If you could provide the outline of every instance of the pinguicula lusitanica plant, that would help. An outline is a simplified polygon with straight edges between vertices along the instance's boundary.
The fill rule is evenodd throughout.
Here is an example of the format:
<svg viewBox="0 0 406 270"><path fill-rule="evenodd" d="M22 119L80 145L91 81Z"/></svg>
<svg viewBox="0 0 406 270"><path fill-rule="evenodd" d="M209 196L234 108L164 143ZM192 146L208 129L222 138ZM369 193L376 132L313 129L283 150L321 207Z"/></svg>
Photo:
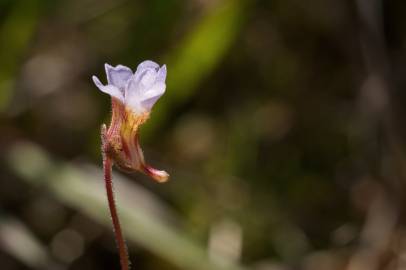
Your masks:
<svg viewBox="0 0 406 270"><path fill-rule="evenodd" d="M105 69L107 77L107 84L103 85L97 77L93 76L92 78L97 87L103 92L111 95L112 109L112 116L110 124L108 128L103 123L101 131L103 163L105 183L109 207L111 216L117 245L119 250L121 270L129 270L129 262L127 249L122 232L115 204L111 172L113 164L126 171L132 172L139 171L144 173L159 182L166 182L169 176L165 171L154 169L145 162L142 150L139 143L138 129L149 117L152 108L159 98L164 94L166 87L165 81L166 77L166 65L160 67L157 63L150 61L145 61L140 64L134 74L130 68L120 65L115 67L105 64Z"/></svg>

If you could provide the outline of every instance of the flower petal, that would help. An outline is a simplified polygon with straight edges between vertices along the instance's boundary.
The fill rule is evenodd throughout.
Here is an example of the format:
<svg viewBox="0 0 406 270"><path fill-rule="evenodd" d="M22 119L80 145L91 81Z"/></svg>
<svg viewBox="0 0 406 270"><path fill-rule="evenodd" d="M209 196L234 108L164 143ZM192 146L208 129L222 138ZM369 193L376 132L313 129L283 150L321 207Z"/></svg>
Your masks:
<svg viewBox="0 0 406 270"><path fill-rule="evenodd" d="M140 90L141 86L139 80L134 76L132 76L128 82L128 83L125 89L125 105L132 109L135 112L141 112L142 110L143 109L140 107L140 103L141 95L138 93L142 92Z"/></svg>
<svg viewBox="0 0 406 270"><path fill-rule="evenodd" d="M157 82L161 82L165 83L167 72L166 65L163 65L158 71L157 77L156 80Z"/></svg>
<svg viewBox="0 0 406 270"><path fill-rule="evenodd" d="M151 110L153 106L159 98L165 91L166 67L164 64L160 69L158 64L154 62L148 60L141 63L138 67L136 72L130 79L125 89L125 104L130 108L136 113L147 111Z"/></svg>
<svg viewBox="0 0 406 270"><path fill-rule="evenodd" d="M160 66L156 63L150 60L146 60L139 64L137 68L136 73L139 71L141 71L148 68L153 69L158 69L159 67Z"/></svg>
<svg viewBox="0 0 406 270"><path fill-rule="evenodd" d="M129 68L125 66L121 65L114 67L106 63L105 66L106 73L108 82L108 84L112 85L124 92L124 89L127 83L127 82L133 74L132 70Z"/></svg>
<svg viewBox="0 0 406 270"><path fill-rule="evenodd" d="M153 87L144 94L142 95L141 102L142 107L146 110L149 111L151 110L153 106L162 95L164 94L166 87L165 83L159 82L157 82Z"/></svg>
<svg viewBox="0 0 406 270"><path fill-rule="evenodd" d="M146 69L139 78L140 82L140 84L143 86L139 88L142 92L141 94L146 92L147 90L153 86L157 79L157 73L155 70L151 69Z"/></svg>
<svg viewBox="0 0 406 270"><path fill-rule="evenodd" d="M164 94L166 88L166 84L161 82L158 82L154 84L149 90L142 94L142 98L143 100L148 99L154 97L158 95L160 96L163 94Z"/></svg>
<svg viewBox="0 0 406 270"><path fill-rule="evenodd" d="M139 102L143 99L143 95L151 89L154 85L156 81L157 74L156 73L153 69L144 69L143 71L139 72L138 72L133 76L130 79L125 89L125 99L127 103L134 103L136 98Z"/></svg>
<svg viewBox="0 0 406 270"><path fill-rule="evenodd" d="M122 92L116 87L113 85L103 85L100 81L96 76L92 76L93 81L98 88L103 92L109 94L109 95L118 99L122 102L124 102L124 96Z"/></svg>

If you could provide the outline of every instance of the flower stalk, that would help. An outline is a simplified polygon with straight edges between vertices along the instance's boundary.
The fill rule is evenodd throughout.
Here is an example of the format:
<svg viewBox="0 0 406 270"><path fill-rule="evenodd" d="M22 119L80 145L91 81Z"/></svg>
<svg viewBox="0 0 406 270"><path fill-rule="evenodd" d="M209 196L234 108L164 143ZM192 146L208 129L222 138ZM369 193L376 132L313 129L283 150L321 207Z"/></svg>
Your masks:
<svg viewBox="0 0 406 270"><path fill-rule="evenodd" d="M114 191L112 179L112 161L106 153L106 127L107 126L103 125L101 130L102 144L103 168L105 185L108 203L109 208L116 242L118 248L120 260L121 270L129 270L130 261L128 255L128 250L125 242L120 223L115 201L114 195Z"/></svg>
<svg viewBox="0 0 406 270"><path fill-rule="evenodd" d="M130 262L128 256L127 248L122 231L115 203L112 179L111 175L112 167L111 159L105 156L103 161L104 173L105 184L108 202L111 217L115 236L116 243L119 251L121 270L129 270Z"/></svg>

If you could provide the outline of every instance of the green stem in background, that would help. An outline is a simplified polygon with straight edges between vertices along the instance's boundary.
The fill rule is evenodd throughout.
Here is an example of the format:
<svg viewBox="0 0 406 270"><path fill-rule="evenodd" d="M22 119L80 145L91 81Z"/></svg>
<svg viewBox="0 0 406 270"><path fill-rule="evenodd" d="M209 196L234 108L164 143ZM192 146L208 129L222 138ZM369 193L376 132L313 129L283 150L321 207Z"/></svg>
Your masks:
<svg viewBox="0 0 406 270"><path fill-rule="evenodd" d="M103 163L104 177L107 196L113 227L116 243L118 247L119 253L120 258L121 270L129 270L130 260L129 262L127 247L123 235L116 207L114 196L112 177L112 161L105 152L105 141L104 134L105 128L102 127L102 143Z"/></svg>

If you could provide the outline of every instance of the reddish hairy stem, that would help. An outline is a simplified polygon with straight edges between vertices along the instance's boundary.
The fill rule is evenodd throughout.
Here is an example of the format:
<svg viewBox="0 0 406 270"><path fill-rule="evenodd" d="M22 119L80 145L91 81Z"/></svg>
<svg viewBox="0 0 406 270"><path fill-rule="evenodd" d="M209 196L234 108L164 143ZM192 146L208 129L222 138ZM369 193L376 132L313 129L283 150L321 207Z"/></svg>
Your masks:
<svg viewBox="0 0 406 270"><path fill-rule="evenodd" d="M117 247L118 245L119 254L120 258L121 270L129 270L130 268L129 266L130 264L128 256L127 248L122 232L117 211L115 203L113 188L112 177L112 162L110 158L103 152L103 159L104 177L108 203L112 220L113 228L115 236Z"/></svg>

